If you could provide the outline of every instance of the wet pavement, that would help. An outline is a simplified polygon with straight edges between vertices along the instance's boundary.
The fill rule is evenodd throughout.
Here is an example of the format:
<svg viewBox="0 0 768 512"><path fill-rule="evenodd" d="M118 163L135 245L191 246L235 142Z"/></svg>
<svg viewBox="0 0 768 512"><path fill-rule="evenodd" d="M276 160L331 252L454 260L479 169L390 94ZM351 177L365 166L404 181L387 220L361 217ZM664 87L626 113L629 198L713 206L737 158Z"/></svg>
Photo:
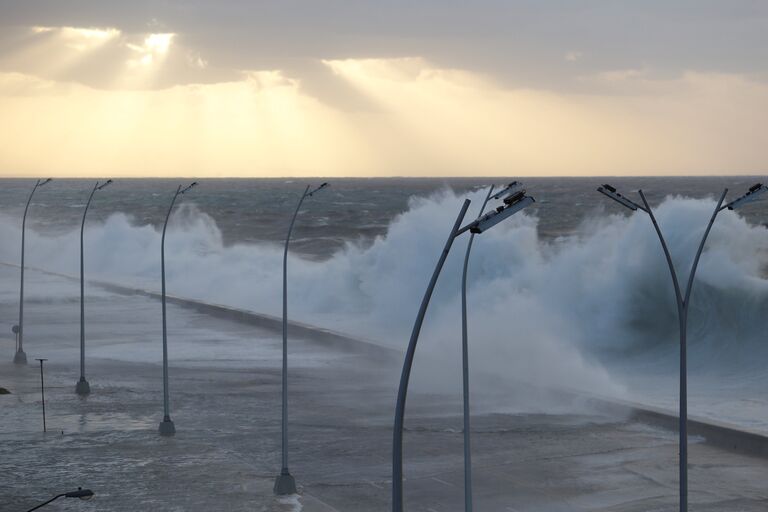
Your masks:
<svg viewBox="0 0 768 512"><path fill-rule="evenodd" d="M162 416L161 331L158 301L142 296L121 296L94 289L89 292L87 374L93 393L82 400L73 391L79 372L79 315L76 285L57 278L30 273L24 346L31 361L25 368L12 365L13 341L0 340L0 385L13 392L0 398L0 511L23 511L53 495L82 486L95 490L93 501L59 500L49 510L116 511L384 511L390 508L391 423L400 359L344 350L307 339L291 339L290 406L290 466L300 488L300 496L277 499L271 494L274 477L280 468L280 335L172 306L168 309L172 417L178 432L172 439L159 436L156 427ZM495 413L489 404L477 404L484 411L473 418L474 497L476 511L599 511L638 512L677 510L677 442L676 433L585 410L574 404L558 413ZM462 432L458 397L426 392L416 385L407 407L405 508L416 511L463 511ZM693 439L690 449L690 509L700 511L763 511L768 509L768 460L730 453ZM17 316L13 270L0 269L0 322L8 323ZM47 432L43 435L37 357L45 357Z"/></svg>

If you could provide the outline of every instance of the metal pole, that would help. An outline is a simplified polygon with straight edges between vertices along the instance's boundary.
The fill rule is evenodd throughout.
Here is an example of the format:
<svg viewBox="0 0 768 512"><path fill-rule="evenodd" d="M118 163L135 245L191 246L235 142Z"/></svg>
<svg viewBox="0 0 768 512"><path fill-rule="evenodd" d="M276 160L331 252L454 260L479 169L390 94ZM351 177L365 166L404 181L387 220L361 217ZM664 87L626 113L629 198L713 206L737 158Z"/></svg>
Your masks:
<svg viewBox="0 0 768 512"><path fill-rule="evenodd" d="M21 253L20 291L19 310L19 321L18 344L17 351L14 357L14 363L19 364L27 364L27 359L26 355L23 349L23 327L24 313L23 309L24 301L24 283L25 261L25 228L27 213L32 199L35 192L42 182L38 178L28 198L23 215L22 228Z"/></svg>
<svg viewBox="0 0 768 512"><path fill-rule="evenodd" d="M392 512L403 512L403 476L402 451L404 416L409 380L418 339L425 315L436 283L454 240L471 201L465 200L441 254L427 288L415 321L407 350L403 367L398 391L393 432L392 473Z"/></svg>
<svg viewBox="0 0 768 512"><path fill-rule="evenodd" d="M282 348L282 422L281 430L282 438L282 466L281 471L275 482L274 493L279 495L296 494L295 480L288 469L288 434L287 430L288 416L288 400L287 395L288 391L287 340L287 258L290 239L295 222L303 202L311 188L308 184L301 197L291 220L285 242L283 262L283 294L282 299L283 303L282 332L283 341Z"/></svg>
<svg viewBox="0 0 768 512"><path fill-rule="evenodd" d="M687 416L687 324L688 310L695 274L705 243L728 190L725 188L712 215L700 243L690 271L684 299L681 293L673 262L662 234L651 208L646 199L641 189L639 193L659 238L672 276L678 309L680 346L679 395L679 489L680 501L679 508L680 512L688 512L688 480L687 463L688 455Z"/></svg>
<svg viewBox="0 0 768 512"><path fill-rule="evenodd" d="M39 504L26 512L32 512L41 508L62 497L66 495L64 494L60 494L56 496L43 503Z"/></svg>
<svg viewBox="0 0 768 512"><path fill-rule="evenodd" d="M43 362L48 360L46 359L37 359L40 363L41 390L42 409L43 415L43 421L44 433L47 432L46 423L45 403L44 390L44 383Z"/></svg>
<svg viewBox="0 0 768 512"><path fill-rule="evenodd" d="M166 307L166 288L165 265L165 252L164 248L167 225L176 200L181 190L181 185L179 185L174 195L167 213L164 224L161 239L161 285L162 291L161 295L162 311L163 376L163 388L164 410L163 420L160 424L159 431L161 435L171 435L175 434L175 426L170 417L169 396L168 365L167 334Z"/></svg>
<svg viewBox="0 0 768 512"><path fill-rule="evenodd" d="M462 273L462 284L461 288L462 298L462 359L463 381L463 409L464 431L464 475L465 497L465 512L472 512L472 480L470 430L470 413L468 351L467 293L467 279L469 258L475 234L471 233L467 246ZM494 189L494 185L491 185L479 212L478 218L482 216Z"/></svg>
<svg viewBox="0 0 768 512"><path fill-rule="evenodd" d="M82 217L80 239L80 378L76 385L76 393L80 395L88 395L90 392L90 387L85 377L85 324L84 301L84 226L88 210L94 195L99 185L98 180L92 190L87 201Z"/></svg>

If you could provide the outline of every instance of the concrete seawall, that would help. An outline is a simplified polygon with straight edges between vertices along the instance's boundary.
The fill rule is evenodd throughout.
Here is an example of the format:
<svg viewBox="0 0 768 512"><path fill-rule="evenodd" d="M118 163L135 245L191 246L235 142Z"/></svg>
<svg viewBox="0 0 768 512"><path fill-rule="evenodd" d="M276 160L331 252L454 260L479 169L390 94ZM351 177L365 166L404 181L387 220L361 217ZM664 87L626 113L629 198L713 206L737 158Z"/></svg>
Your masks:
<svg viewBox="0 0 768 512"><path fill-rule="evenodd" d="M305 338L328 345L359 353L363 352L373 356L388 358L400 358L400 351L380 344L373 341L351 336L328 329L299 322L288 320L288 327L289 335ZM262 313L181 297L166 294L166 302L194 310L201 313L276 332L282 332L282 318ZM140 295L161 300L161 293L97 280L88 280L88 283L117 294L126 295ZM79 282L79 277L29 266L26 269L66 279ZM1 265L18 268L18 265L0 261Z"/></svg>
<svg viewBox="0 0 768 512"><path fill-rule="evenodd" d="M744 427L689 415L688 420L688 435L702 437L707 443L727 450L749 455L768 458L768 435ZM627 415L631 419L641 423L654 425L674 431L678 431L679 416L671 411L646 405L614 399L598 398L592 398L587 400L601 410Z"/></svg>
<svg viewBox="0 0 768 512"><path fill-rule="evenodd" d="M354 337L328 329L289 320L288 329L290 335L305 338L349 351L366 353L376 357L399 358L399 351L379 344L375 342ZM282 318L257 312L165 294L167 302L197 311L201 313L277 332L282 332ZM97 281L91 283L118 294L137 294L161 300L160 293Z"/></svg>

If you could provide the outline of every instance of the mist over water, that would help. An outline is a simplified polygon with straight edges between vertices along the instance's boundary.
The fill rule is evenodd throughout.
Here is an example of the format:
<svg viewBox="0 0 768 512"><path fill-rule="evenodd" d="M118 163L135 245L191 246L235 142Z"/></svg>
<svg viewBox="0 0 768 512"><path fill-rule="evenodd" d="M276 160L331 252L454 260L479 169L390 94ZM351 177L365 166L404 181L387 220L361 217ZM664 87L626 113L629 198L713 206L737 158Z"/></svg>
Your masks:
<svg viewBox="0 0 768 512"><path fill-rule="evenodd" d="M569 187L553 180L526 180L538 204L476 238L470 266L469 285L470 336L473 385L485 390L519 381L540 386L565 387L618 396L674 396L678 357L676 308L669 272L649 218L641 211L627 216L592 190L604 180L570 180ZM309 199L299 219L298 244L289 257L289 314L292 319L327 327L404 349L426 285L464 196L473 200L466 220L474 219L486 191L436 181L386 190L377 200L373 184L358 184ZM697 273L689 321L689 352L692 380L709 393L738 381L754 394L766 385L764 370L768 357L764 323L768 292L764 271L768 256L768 230L755 218L766 209L758 205L745 217L723 210L712 230ZM282 183L278 215L271 211L249 225L233 226L228 216L233 204L221 204L205 195L205 181L198 195L189 195L173 215L166 241L168 293L278 315L281 311L282 236L303 183ZM90 219L85 232L86 270L90 278L158 290L160 230L156 221L127 208ZM423 371L413 373L418 384L459 390L460 338L460 277L467 237L456 240L429 309L416 361ZM711 197L663 196L664 183L650 181L642 185L653 202L684 288L695 251L716 201ZM27 233L27 264L74 275L79 271L79 224L49 213L63 205L41 207L42 193L29 214L37 218ZM0 261L18 261L20 219L7 209L0 214ZM741 194L755 179L742 178L728 197ZM104 209L113 196L103 196L93 209ZM325 242L312 247L312 226ZM719 193L720 181L707 181L709 192ZM252 227L258 240L236 234ZM168 206L165 196L154 198L162 210ZM631 194L631 179L620 188ZM29 289L28 295L43 295L46 291ZM341 221L331 213L344 210Z"/></svg>

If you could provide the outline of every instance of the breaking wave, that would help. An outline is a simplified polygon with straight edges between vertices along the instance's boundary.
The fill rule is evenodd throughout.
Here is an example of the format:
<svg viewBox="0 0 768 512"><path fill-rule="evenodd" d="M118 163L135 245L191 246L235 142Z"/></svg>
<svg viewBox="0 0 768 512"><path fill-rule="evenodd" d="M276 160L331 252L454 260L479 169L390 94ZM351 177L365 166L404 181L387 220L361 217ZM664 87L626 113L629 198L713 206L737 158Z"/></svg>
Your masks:
<svg viewBox="0 0 768 512"><path fill-rule="evenodd" d="M651 224L644 212L609 216L596 209L572 235L542 241L537 232L537 217L521 213L476 238L469 276L470 331L473 375L490 385L503 379L605 392L622 392L611 373L629 363L670 369L677 365L677 316L669 273ZM412 198L408 210L392 220L385 235L371 241L349 241L345 248L323 261L311 261L294 256L289 259L289 312L292 319L329 327L404 348L428 279L463 198L448 189L429 197ZM689 336L691 364L725 372L733 365L763 367L768 353L762 321L768 302L768 283L762 274L768 257L768 233L764 227L751 225L733 212L723 211L714 226L701 261L692 299ZM175 213L166 240L168 293L280 315L282 247L270 244L225 244L213 217L187 202ZM114 214L103 223L88 225L85 233L88 277L159 290L159 231L151 225L139 225L126 214ZM423 379L437 378L460 364L460 274L466 239L457 240L443 272L425 323L417 363L433 369ZM715 201L669 196L655 209L683 283ZM78 227L56 238L28 231L28 264L73 275L78 272L79 244ZM1 260L15 262L18 254L18 220L0 216ZM483 197L476 192L467 217L474 215Z"/></svg>

